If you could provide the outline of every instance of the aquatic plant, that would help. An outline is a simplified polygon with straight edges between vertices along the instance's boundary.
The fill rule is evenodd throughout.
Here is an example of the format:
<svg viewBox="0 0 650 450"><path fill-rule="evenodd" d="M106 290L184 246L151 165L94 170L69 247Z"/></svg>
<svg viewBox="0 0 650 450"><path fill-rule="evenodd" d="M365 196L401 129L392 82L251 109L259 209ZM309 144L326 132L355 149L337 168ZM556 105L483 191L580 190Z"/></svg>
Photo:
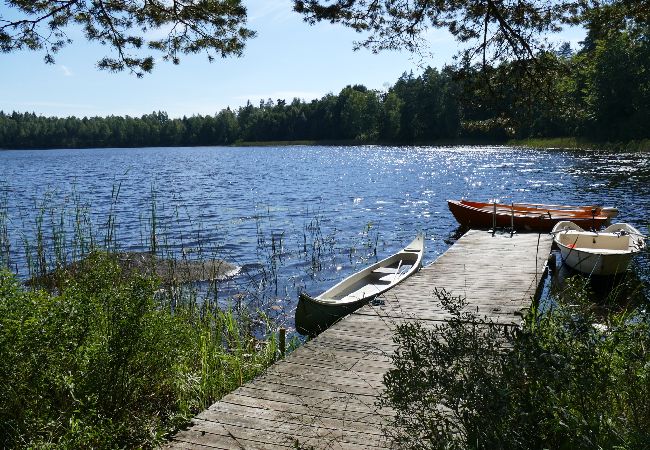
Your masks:
<svg viewBox="0 0 650 450"><path fill-rule="evenodd" d="M8 217L8 189L4 184L0 184L0 262L0 267L10 267L10 247Z"/></svg>
<svg viewBox="0 0 650 450"><path fill-rule="evenodd" d="M0 378L3 384L0 394L0 442L4 448L57 446L67 448L116 448L151 447L161 442L165 434L220 397L251 378L262 370L278 356L276 340L272 332L263 343L250 333L252 317L222 309L211 303L200 304L193 298L185 296L172 302L167 296L158 294L158 280L134 272L124 273L113 254L93 252L81 262L74 275L64 279L55 295L42 290L24 290L14 275L4 270L0 274Z"/></svg>
<svg viewBox="0 0 650 450"><path fill-rule="evenodd" d="M337 229L335 228L328 234L323 234L322 217L319 210L311 214L307 211L307 217L310 217L309 222L303 225L303 256L309 263L310 274L313 276L322 270L322 263L325 256L331 257L335 252L335 246Z"/></svg>
<svg viewBox="0 0 650 450"><path fill-rule="evenodd" d="M113 186L107 217L94 216L75 188L62 199L58 192L48 192L19 230L24 258L16 263L28 285L21 285L19 276L2 267L0 274L0 391L0 443L3 447L124 448L157 446L165 436L216 400L253 377L280 356L276 335L277 326L265 311L245 302L218 298L221 263L232 270L232 266L216 258L219 250L205 245L199 228L190 240L194 246L190 249L169 230L180 217L177 207L170 218L152 186L147 219L142 220L149 252L124 252L118 238L117 207L121 185ZM0 204L0 248L3 252L2 266L9 266L10 240L5 189ZM271 248L281 247L283 243L274 241Z"/></svg>

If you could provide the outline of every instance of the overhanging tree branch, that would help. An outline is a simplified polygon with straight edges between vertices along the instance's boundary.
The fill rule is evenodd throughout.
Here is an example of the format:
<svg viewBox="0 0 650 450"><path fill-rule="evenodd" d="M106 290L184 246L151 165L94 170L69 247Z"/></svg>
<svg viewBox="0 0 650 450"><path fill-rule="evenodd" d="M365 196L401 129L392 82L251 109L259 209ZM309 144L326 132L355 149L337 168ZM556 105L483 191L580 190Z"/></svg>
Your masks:
<svg viewBox="0 0 650 450"><path fill-rule="evenodd" d="M110 47L115 54L99 59L98 68L114 71L128 70L139 76L152 70L154 63L153 53L161 52L164 59L179 63L179 55L205 51L210 61L217 55L224 57L241 55L247 40L255 36L254 32L246 28L247 12L241 0L67 0L41 0L37 1L15 0L5 0L5 4L12 9L11 20L0 11L0 51L9 52L22 49L39 50L46 49L46 62L54 62L52 55L71 42L64 33L68 25L75 24L82 27L87 41L97 41ZM165 30L166 38L151 38L151 31Z"/></svg>
<svg viewBox="0 0 650 450"><path fill-rule="evenodd" d="M415 51L428 44L421 34L429 28L447 29L462 44L470 44L462 51L463 60L472 60L480 54L482 65L513 60L534 60L537 53L548 48L539 38L545 32L555 30L566 21L566 16L582 7L577 4L596 0L371 0L294 0L294 10L303 15L305 21L311 24L321 21L343 24L368 35L364 40L357 44L357 48L366 47L374 52L386 49L404 49Z"/></svg>

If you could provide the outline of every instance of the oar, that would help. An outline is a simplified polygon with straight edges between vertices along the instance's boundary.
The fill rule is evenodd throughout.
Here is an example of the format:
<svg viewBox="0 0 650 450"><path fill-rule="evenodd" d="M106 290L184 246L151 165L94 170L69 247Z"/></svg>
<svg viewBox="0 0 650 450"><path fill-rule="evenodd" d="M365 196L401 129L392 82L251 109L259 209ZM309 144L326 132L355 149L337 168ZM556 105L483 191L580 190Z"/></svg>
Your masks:
<svg viewBox="0 0 650 450"><path fill-rule="evenodd" d="M400 274L399 272L402 264L403 260L400 260L397 268L393 282L397 281L398 278Z"/></svg>

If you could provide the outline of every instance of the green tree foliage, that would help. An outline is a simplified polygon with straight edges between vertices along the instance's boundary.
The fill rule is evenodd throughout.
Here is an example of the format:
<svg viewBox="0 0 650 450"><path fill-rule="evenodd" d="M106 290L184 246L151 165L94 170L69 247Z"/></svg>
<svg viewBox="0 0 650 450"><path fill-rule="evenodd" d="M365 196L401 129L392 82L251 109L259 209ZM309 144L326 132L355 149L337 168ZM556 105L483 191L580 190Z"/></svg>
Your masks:
<svg viewBox="0 0 650 450"><path fill-rule="evenodd" d="M457 137L460 133L460 110L456 94L456 84L452 77L452 72L448 67L441 72L435 69L427 68L421 76L415 77L411 74L403 74L389 93L395 93L401 101L402 110L399 136L402 141L428 141L437 139Z"/></svg>
<svg viewBox="0 0 650 450"><path fill-rule="evenodd" d="M382 113L380 119L380 138L387 141L397 141L399 137L401 129L401 121L402 109L404 105L404 101L392 90L384 95Z"/></svg>
<svg viewBox="0 0 650 450"><path fill-rule="evenodd" d="M357 85L351 87L349 86L343 89L338 96L338 107L340 111L341 135L342 139L354 139L362 141L376 139L378 132L379 115L380 107L378 96L376 92L368 90L365 86Z"/></svg>
<svg viewBox="0 0 650 450"><path fill-rule="evenodd" d="M443 0L437 1L401 0L294 0L294 10L304 15L304 20L311 24L321 21L343 24L367 36L356 46L369 48L374 51L403 49L418 51L428 44L422 36L429 28L445 28L461 43L467 48L462 54L462 59L469 64L479 63L483 66L497 62L504 62L514 59L527 62L533 62L537 53L550 48L539 36L544 33L558 31L560 26L568 21L579 21L581 12L597 3L588 1L584 2L535 0L507 0L503 1L487 0L474 1L466 0Z"/></svg>
<svg viewBox="0 0 650 450"><path fill-rule="evenodd" d="M576 53L566 46L556 52L544 52L536 55L537 65L531 66L520 61L511 61L481 68L470 66L425 69L422 74L405 73L383 93L359 85L350 85L340 91L310 102L267 99L256 106L250 103L234 111L227 108L213 116L196 116L172 119L161 111L139 117L45 118L34 114L0 113L0 147L7 148L182 146L205 145L228 145L240 141L283 141L300 140L411 143L431 142L442 139L471 138L498 140L512 138L576 136L596 140L624 141L650 138L650 26L628 14L613 21L602 10L600 16L593 13L587 37Z"/></svg>
<svg viewBox="0 0 650 450"><path fill-rule="evenodd" d="M648 1L610 0L603 2L599 0L445 0L433 1L411 0L293 0L293 9L303 15L305 21L312 24L321 21L343 24L366 36L355 48L366 47L376 52L388 49L425 50L427 43L422 34L432 28L447 29L465 49L461 54L462 64L486 66L516 60L529 67L538 63L537 56L553 48L545 39L545 34L559 31L565 24L593 24L595 15L611 23L623 23L629 18L647 25ZM240 0L187 0L183 1L145 0L7 0L0 19L0 49L5 52L27 49L45 51L45 62L53 62L53 55L64 46L72 42L65 30L74 25L83 30L86 40L99 42L112 48L116 55L100 59L98 67L114 71L128 69L139 75L152 70L154 63L152 52L162 52L163 59L178 63L181 54L207 52L210 61L216 56L240 55L247 40L256 34L246 28L247 12ZM163 31L163 38L151 38L151 31ZM602 37L596 33L591 36L597 39Z"/></svg>
<svg viewBox="0 0 650 450"><path fill-rule="evenodd" d="M609 138L622 140L646 137L648 122L650 115L650 25L626 21L618 27L605 30L600 26L592 25L585 51L577 57L584 75L584 103L589 133L602 138Z"/></svg>
<svg viewBox="0 0 650 450"><path fill-rule="evenodd" d="M0 51L7 52L25 49L45 51L45 62L54 63L54 55L63 47L72 42L65 30L73 25L82 28L86 40L99 42L112 48L114 55L101 58L98 62L98 68L113 71L129 70L139 76L152 70L154 65L153 52L160 52L164 60L179 64L180 55L206 52L211 62L215 56L224 57L242 54L246 40L253 37L255 33L245 27L246 19L246 9L239 0L189 0L172 2L160 0L125 0L121 1L105 0L7 0L0 16ZM153 38L152 31L163 31L164 37Z"/></svg>
<svg viewBox="0 0 650 450"><path fill-rule="evenodd" d="M417 2L410 0L388 1L294 1L295 8L309 21L327 20L343 23L371 35L364 44L376 49L413 47L419 34L429 27L448 27L461 42L480 42L456 67L428 68L420 75L405 74L385 92L378 92L356 84L308 103L299 100L269 99L255 106L250 103L236 111L227 109L213 116L195 116L172 120L162 111L140 117L43 118L32 114L0 114L0 148L184 146L191 145L227 145L239 141L341 140L363 142L428 142L441 139L470 138L501 140L512 138L575 136L599 140L629 140L650 138L650 18L648 1L613 0L603 3L589 1L576 3L539 1ZM113 2L53 1L25 2L14 0L8 3L34 18L14 21L0 18L0 44L6 52L21 48L45 48L49 55L62 45L51 42L70 21L98 20L83 8L90 9L104 18L102 24L109 27L111 18L102 16L102 6L121 20L123 34L134 27L147 28L153 14L163 15L154 24L161 27L183 17L204 12L231 17L223 23L211 16L200 19L220 23L234 34L223 54L240 52L250 33L242 28L235 32L236 24L246 18L239 1L196 1L177 4L174 15L156 2ZM555 49L536 41L536 34L564 23L584 24L588 33L581 47L574 52L566 43ZM117 41L96 37L114 46L123 46L119 58L105 67L115 69L148 70L144 59L128 59L125 50L145 45L133 37ZM190 37L170 37L167 48L151 42L149 48L166 50L166 56L176 62L176 53L218 44L205 39L192 46ZM38 29L50 20L51 34L46 35ZM74 11L78 18L68 16Z"/></svg>

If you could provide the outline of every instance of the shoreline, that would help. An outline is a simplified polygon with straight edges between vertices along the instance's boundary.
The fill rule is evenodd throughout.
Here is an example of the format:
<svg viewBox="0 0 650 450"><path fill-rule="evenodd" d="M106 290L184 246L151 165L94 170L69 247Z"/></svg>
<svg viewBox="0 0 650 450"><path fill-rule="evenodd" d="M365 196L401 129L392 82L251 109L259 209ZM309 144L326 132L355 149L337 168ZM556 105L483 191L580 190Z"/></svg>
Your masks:
<svg viewBox="0 0 650 450"><path fill-rule="evenodd" d="M117 147L113 146L91 147L46 147L0 148L0 152L7 151L19 151L28 150L33 151L66 150L109 149L171 148L219 148L279 147L300 146L373 146L388 147L479 146L528 147L528 148L554 150L594 150L636 152L650 152L650 138L632 141L608 141L602 142L574 137L558 137L556 138L532 138L501 140L496 140L473 138L466 138L442 139L431 141L404 142L368 141L344 140L296 140L264 141L241 141L230 144L191 146L182 145L172 146L137 146Z"/></svg>

